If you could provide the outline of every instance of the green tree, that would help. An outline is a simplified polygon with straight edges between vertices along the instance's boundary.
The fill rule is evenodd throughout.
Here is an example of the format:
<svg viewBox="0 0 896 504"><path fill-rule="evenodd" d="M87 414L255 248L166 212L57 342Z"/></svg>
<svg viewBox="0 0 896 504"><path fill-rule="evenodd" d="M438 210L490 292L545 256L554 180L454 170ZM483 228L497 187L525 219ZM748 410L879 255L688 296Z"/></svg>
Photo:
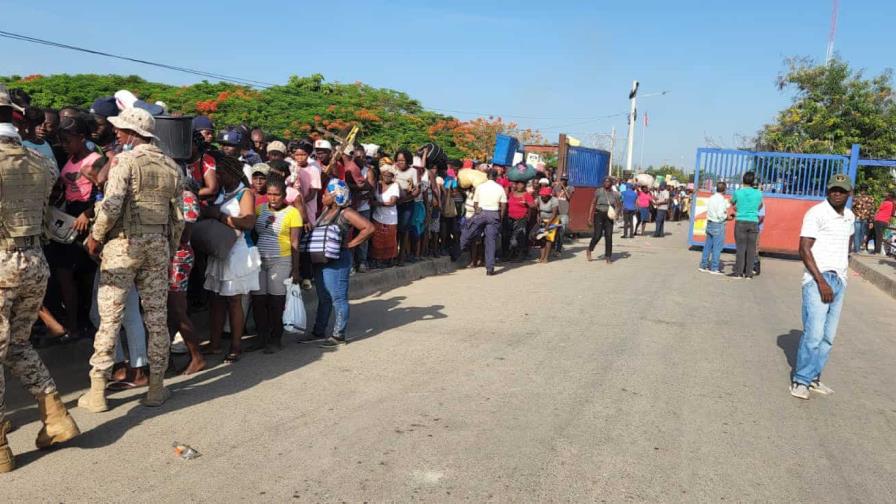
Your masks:
<svg viewBox="0 0 896 504"><path fill-rule="evenodd" d="M414 148L436 140L450 156L458 156L462 154L449 136L435 136L429 130L435 124L452 118L425 110L420 102L399 91L371 87L360 82L348 84L326 82L322 75L317 74L305 77L291 76L286 84L259 90L233 84L201 82L187 86L174 86L147 81L137 76L97 75L92 74L72 75L61 74L48 76L37 75L0 77L0 82L11 88L20 88L29 93L36 106L59 108L65 106L89 107L97 97L109 96L121 89L128 89L147 102L164 101L170 110L190 114L206 114L212 117L218 127L244 123L262 128L274 137L286 140L308 136L318 136L320 130L343 134L354 125L361 126L360 141L379 144L390 154L400 147Z"/></svg>
<svg viewBox="0 0 896 504"><path fill-rule="evenodd" d="M763 127L756 136L755 145L756 150L807 153L845 154L850 151L852 144L861 144L863 157L880 158L896 158L896 97L894 91L892 71L888 70L874 77L866 78L861 70L852 70L846 62L836 59L825 65L818 65L805 58L793 58L786 61L787 69L776 79L779 90L790 89L794 91L793 103L778 114L774 122ZM869 167L858 170L857 183L867 185L878 199L889 188L893 187L893 178L889 170Z"/></svg>

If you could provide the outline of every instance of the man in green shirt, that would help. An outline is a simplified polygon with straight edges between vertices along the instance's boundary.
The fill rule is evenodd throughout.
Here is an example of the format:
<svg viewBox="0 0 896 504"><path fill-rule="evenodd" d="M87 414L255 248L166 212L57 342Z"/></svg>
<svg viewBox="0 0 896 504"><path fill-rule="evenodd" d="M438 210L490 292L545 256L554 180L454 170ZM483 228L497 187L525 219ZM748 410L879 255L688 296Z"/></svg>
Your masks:
<svg viewBox="0 0 896 504"><path fill-rule="evenodd" d="M753 266L757 252L756 247L758 237L759 217L758 213L763 204L761 191L755 188L755 172L749 171L743 175L741 188L737 189L731 199L732 208L735 212L735 227L736 259L734 272L732 276L736 278L753 278Z"/></svg>

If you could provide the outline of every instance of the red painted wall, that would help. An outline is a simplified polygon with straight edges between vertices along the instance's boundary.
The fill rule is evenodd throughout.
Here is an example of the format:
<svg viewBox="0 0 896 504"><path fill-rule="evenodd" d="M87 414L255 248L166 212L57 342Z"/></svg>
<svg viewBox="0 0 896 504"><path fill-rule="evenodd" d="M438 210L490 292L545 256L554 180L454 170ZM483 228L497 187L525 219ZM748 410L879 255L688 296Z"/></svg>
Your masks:
<svg viewBox="0 0 896 504"><path fill-rule="evenodd" d="M821 201L809 200L765 197L763 200L766 211L764 227L759 239L760 250L766 252L798 255L799 238L803 217L807 210ZM701 244L705 241L705 221L706 217L705 202L711 195L710 191L699 190L697 194L697 210L691 223L692 241ZM730 221L726 227L726 248L734 248L734 221Z"/></svg>

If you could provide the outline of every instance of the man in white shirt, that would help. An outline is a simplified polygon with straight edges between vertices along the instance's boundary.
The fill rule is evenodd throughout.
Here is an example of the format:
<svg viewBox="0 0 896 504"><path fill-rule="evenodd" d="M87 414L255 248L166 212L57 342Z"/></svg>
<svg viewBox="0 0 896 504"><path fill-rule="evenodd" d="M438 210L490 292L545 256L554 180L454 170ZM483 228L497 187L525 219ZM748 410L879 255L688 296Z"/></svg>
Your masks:
<svg viewBox="0 0 896 504"><path fill-rule="evenodd" d="M827 186L827 199L811 208L804 216L800 237L799 253L805 267L802 284L802 307L803 333L800 340L790 391L793 396L802 399L809 399L810 391L825 395L830 395L834 391L820 382L820 375L827 361L835 336L846 288L849 249L854 227L855 215L845 206L852 190L852 183L847 175L837 174L832 176Z"/></svg>
<svg viewBox="0 0 896 504"><path fill-rule="evenodd" d="M475 215L470 221L469 225L463 230L461 238L461 249L465 250L484 230L485 234L484 246L485 252L486 273L489 277L494 274L495 256L501 225L506 211L507 201L507 196L503 187L495 181L498 175L497 170L491 168L488 172L488 180L477 187L474 192L473 199Z"/></svg>
<svg viewBox="0 0 896 504"><path fill-rule="evenodd" d="M707 206L707 218L705 234L705 239L701 261L698 270L722 276L720 265L720 257L724 244L726 228L726 223L729 218L728 211L730 204L724 195L728 186L724 182L718 182L716 191L709 199Z"/></svg>

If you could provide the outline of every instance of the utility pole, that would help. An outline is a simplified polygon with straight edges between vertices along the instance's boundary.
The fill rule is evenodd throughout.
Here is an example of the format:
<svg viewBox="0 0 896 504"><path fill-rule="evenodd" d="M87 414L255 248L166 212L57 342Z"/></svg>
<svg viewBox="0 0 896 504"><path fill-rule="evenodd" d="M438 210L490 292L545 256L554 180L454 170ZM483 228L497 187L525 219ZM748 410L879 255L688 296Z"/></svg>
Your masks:
<svg viewBox="0 0 896 504"><path fill-rule="evenodd" d="M614 158L615 154L616 132L615 125L611 131L610 157L609 162L609 171L612 173ZM622 172L619 175L620 179L622 176Z"/></svg>
<svg viewBox="0 0 896 504"><path fill-rule="evenodd" d="M626 170L632 173L632 158L633 152L634 132L637 113L636 108L636 97L639 85L639 82L635 80L632 84L632 88L629 96L630 100L630 110L628 126L627 155L626 153Z"/></svg>

